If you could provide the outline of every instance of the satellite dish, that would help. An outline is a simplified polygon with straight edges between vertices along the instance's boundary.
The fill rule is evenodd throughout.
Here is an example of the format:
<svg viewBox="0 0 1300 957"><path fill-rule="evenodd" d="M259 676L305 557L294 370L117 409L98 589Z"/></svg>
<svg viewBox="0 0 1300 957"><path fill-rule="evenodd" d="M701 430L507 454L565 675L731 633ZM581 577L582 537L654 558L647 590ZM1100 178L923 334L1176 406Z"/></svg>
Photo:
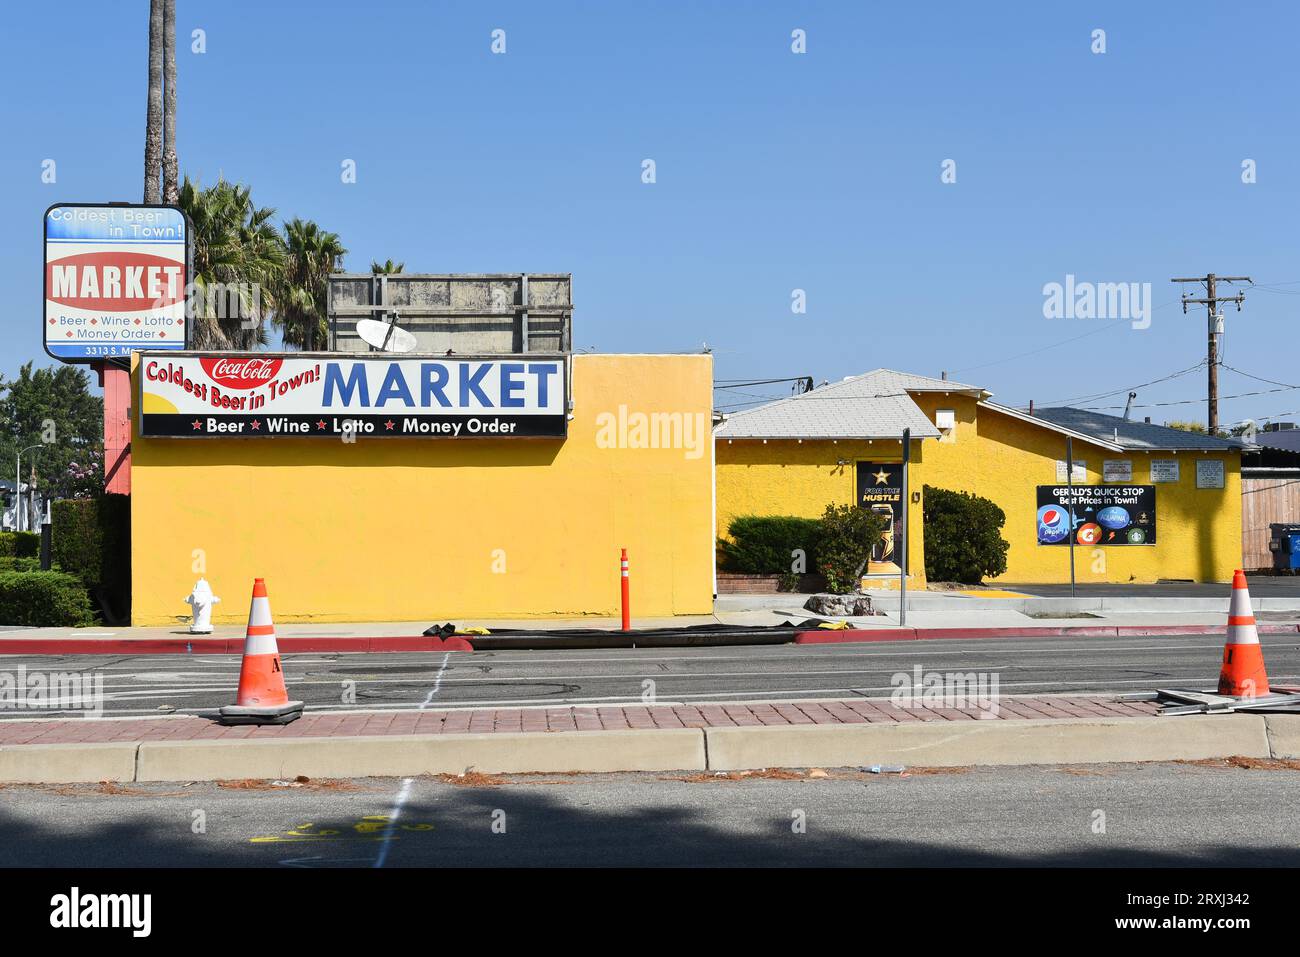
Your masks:
<svg viewBox="0 0 1300 957"><path fill-rule="evenodd" d="M356 331L359 337L374 348L384 352L405 353L414 350L417 344L415 336L394 324L371 319L361 319L356 322Z"/></svg>

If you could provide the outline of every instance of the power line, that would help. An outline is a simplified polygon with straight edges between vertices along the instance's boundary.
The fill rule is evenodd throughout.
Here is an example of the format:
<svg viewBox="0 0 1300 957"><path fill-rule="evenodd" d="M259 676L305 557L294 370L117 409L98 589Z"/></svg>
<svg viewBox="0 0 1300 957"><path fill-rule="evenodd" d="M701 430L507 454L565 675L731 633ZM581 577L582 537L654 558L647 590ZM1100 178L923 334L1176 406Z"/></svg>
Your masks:
<svg viewBox="0 0 1300 957"><path fill-rule="evenodd" d="M1300 386L1296 386L1290 383L1281 382L1257 376L1243 371L1220 362L1221 367L1247 378L1273 385L1282 386L1289 388L1300 388Z"/></svg>
<svg viewBox="0 0 1300 957"><path fill-rule="evenodd" d="M1223 400L1228 400L1298 390L1300 386L1287 386L1285 387L1234 394L1219 397ZM1204 400L1198 399L1188 399L1135 405L1131 408L1149 408L1195 404ZM1095 411L1124 408L1114 404L1113 406L1089 406L1084 408Z"/></svg>
<svg viewBox="0 0 1300 957"><path fill-rule="evenodd" d="M1133 321L1124 317L1082 334L1025 352L1004 357L976 365L950 370L954 373L971 371L1038 354L1097 334L1117 327L1122 324ZM1152 307L1152 311L1158 310L1181 301L1176 299Z"/></svg>
<svg viewBox="0 0 1300 957"><path fill-rule="evenodd" d="M1205 365L1205 361L1203 360L1194 365L1152 381L1107 392L1092 394L1066 399L1052 400L1042 404L1046 406L1061 404L1068 405L1075 402L1089 402L1132 391L1175 379L1195 371Z"/></svg>

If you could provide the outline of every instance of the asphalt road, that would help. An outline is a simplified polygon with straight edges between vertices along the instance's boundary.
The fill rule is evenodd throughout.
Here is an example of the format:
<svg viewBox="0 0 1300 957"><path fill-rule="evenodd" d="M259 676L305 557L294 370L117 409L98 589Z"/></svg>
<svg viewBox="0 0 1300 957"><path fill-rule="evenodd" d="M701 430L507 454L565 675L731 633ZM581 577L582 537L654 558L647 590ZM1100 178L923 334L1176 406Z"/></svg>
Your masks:
<svg viewBox="0 0 1300 957"><path fill-rule="evenodd" d="M972 769L889 777L832 769L825 778L735 780L683 773L513 776L464 785L433 778L314 781L292 788L260 783L6 787L0 807L0 866L151 867L193 866L352 867L759 865L1129 866L1300 865L1300 820L1291 811L1298 775L1296 770L1167 764Z"/></svg>
<svg viewBox="0 0 1300 957"><path fill-rule="evenodd" d="M313 710L388 709L638 703L650 691L658 704L821 697L884 697L894 690L890 677L919 665L926 670L996 673L1001 694L1144 691L1171 685L1211 686L1216 682L1223 640L1213 634L1143 638L1023 638L992 640L913 641L863 644L712 648L378 654L295 654L283 656L289 692ZM0 672L14 672L21 664L31 671L102 671L106 714L143 715L169 711L205 712L233 702L239 668L239 656L7 656L0 660ZM1300 637L1262 636L1269 676L1276 682L1300 680ZM0 718L31 718L34 712L0 710Z"/></svg>

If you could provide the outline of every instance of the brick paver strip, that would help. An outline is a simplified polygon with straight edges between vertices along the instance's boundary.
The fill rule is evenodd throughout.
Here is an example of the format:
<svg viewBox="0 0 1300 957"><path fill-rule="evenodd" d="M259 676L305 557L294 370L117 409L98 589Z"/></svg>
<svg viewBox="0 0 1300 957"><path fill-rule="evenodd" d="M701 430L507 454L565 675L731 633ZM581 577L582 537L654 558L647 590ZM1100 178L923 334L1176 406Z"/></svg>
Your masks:
<svg viewBox="0 0 1300 957"><path fill-rule="evenodd" d="M668 728L745 727L994 720L1113 717L1140 719L1154 716L1159 709L1154 701L1121 702L1109 696L1031 697L1001 697L995 714L975 708L902 708L886 700L851 699L842 701L729 703L725 704L476 709L428 710L420 712L308 713L287 726L223 726L203 717L181 716L127 720L98 720L83 718L0 721L0 746L148 741L227 740L290 737L373 736L450 733L565 732L580 730L622 730Z"/></svg>

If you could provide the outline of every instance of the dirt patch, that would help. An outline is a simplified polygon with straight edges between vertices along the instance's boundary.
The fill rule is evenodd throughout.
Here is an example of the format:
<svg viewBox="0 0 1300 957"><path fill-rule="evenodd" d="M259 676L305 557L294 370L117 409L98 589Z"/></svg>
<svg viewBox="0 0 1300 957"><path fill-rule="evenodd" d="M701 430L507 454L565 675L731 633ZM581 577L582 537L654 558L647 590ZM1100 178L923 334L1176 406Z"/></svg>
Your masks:
<svg viewBox="0 0 1300 957"><path fill-rule="evenodd" d="M1265 759L1242 756L1238 755L1220 759L1180 760L1173 763L1193 766L1226 769L1263 770L1281 770L1300 771L1300 760L1292 759Z"/></svg>
<svg viewBox="0 0 1300 957"><path fill-rule="evenodd" d="M38 786L61 796L125 796L158 797L185 796L187 791L159 791L126 786L113 782L104 781L95 785L83 784L56 785Z"/></svg>
<svg viewBox="0 0 1300 957"><path fill-rule="evenodd" d="M440 774L431 776L443 783L464 787L495 787L506 783L502 776L487 774L471 770L459 775L449 774Z"/></svg>

